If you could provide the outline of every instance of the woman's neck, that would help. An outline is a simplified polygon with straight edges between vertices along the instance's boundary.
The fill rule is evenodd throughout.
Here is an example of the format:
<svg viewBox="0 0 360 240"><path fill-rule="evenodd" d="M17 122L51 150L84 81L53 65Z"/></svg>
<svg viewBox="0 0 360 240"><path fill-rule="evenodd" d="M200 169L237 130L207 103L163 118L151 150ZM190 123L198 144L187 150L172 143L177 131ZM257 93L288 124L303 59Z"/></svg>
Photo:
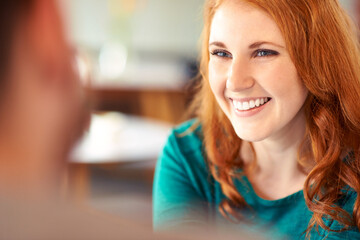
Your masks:
<svg viewBox="0 0 360 240"><path fill-rule="evenodd" d="M307 175L299 164L298 159L299 150L305 135L306 126L293 129L285 129L280 133L262 141L251 143L252 144L244 142L241 152L247 166L251 166L246 173L255 190L259 196L269 200L278 199L289 195L302 189ZM250 154L251 144L256 155L256 159L254 163L254 156Z"/></svg>

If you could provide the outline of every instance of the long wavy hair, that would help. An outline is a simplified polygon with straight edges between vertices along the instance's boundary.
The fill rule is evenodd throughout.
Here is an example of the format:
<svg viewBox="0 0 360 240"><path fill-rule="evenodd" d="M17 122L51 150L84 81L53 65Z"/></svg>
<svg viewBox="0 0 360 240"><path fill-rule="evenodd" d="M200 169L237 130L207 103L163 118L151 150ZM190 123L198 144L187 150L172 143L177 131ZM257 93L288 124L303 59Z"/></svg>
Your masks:
<svg viewBox="0 0 360 240"><path fill-rule="evenodd" d="M329 217L341 223L344 227L339 231L343 231L353 225L360 229L360 157L359 153L360 141L360 50L355 28L351 20L336 0L237 0L246 2L270 15L280 29L286 42L287 49L302 81L309 91L309 95L304 106L306 117L306 133L298 153L298 160L301 167L312 162L303 188L306 204L313 213L307 232L308 237L311 229L319 226L329 231L333 231L323 222L323 217ZM238 210L248 206L244 199L234 186L234 169L246 167L239 154L242 141L236 134L230 122L218 105L210 88L208 78L209 48L209 38L212 19L217 9L225 0L207 0L205 4L200 69L200 79L195 97L192 103L192 109L202 125L206 156L212 175L221 185L223 191L227 198L220 204L219 209L224 216L231 220L241 220L241 215ZM358 193L352 216L335 204L345 194L344 189L348 186ZM345 161L342 155L348 153L351 157Z"/></svg>

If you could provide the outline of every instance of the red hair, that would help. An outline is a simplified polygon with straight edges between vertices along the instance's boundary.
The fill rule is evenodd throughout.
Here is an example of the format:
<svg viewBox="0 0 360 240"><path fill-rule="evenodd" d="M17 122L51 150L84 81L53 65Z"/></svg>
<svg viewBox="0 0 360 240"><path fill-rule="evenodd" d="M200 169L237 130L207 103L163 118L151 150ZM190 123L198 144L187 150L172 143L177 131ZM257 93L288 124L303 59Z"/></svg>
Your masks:
<svg viewBox="0 0 360 240"><path fill-rule="evenodd" d="M298 154L299 164L303 166L311 162L312 166L304 185L304 195L307 206L313 212L313 216L309 223L308 233L311 228L320 226L329 231L333 231L324 224L323 217L328 216L344 225L343 231L350 226L356 226L360 231L360 157L359 153L360 143L360 61L360 50L354 25L336 0L240 0L248 3L270 15L277 24L282 33L292 60L302 81L309 91L309 95L304 107L306 115L307 130ZM205 5L200 74L201 79L192 107L202 125L207 159L213 176L221 185L223 191L227 198L218 206L224 216L232 219L241 220L241 214L236 210L247 206L246 202L236 189L233 182L234 175L233 171L237 168L244 168L244 164L239 154L242 141L236 134L230 122L217 104L208 82L209 40L211 21L217 9L224 0L207 0ZM354 207L352 216L335 204L344 194L344 189L348 185L358 194ZM345 161L340 155L350 152L351 160Z"/></svg>

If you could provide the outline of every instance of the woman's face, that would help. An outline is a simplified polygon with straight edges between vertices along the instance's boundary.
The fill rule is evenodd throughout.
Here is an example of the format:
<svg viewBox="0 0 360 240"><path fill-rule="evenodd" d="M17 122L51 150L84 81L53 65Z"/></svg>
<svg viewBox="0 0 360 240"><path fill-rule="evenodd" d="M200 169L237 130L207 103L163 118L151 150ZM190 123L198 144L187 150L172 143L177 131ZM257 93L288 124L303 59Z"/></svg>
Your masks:
<svg viewBox="0 0 360 240"><path fill-rule="evenodd" d="M241 1L230 0L225 2L219 7L214 15L210 31L209 50L210 55L209 68L209 79L211 88L219 105L231 122L237 134L241 139L253 142L271 138L276 138L298 127L305 128L305 119L302 107L306 99L308 91L300 80L295 67L286 48L285 40L275 22L268 14Z"/></svg>

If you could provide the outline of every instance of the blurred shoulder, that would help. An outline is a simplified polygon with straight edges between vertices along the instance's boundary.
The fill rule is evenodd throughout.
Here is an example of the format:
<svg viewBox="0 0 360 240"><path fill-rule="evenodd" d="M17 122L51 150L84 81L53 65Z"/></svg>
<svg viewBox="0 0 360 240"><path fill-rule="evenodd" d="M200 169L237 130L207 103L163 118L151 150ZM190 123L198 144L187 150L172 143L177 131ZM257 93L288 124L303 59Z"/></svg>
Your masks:
<svg viewBox="0 0 360 240"><path fill-rule="evenodd" d="M201 125L200 121L196 118L195 118L188 120L178 125L174 128L174 132L177 134L184 135L190 134L194 132L198 132L201 131Z"/></svg>
<svg viewBox="0 0 360 240"><path fill-rule="evenodd" d="M176 142L179 147L185 152L190 151L199 150L200 147L201 149L203 136L202 131L202 127L200 121L197 119L192 119L187 121L180 124L174 128L169 138Z"/></svg>

